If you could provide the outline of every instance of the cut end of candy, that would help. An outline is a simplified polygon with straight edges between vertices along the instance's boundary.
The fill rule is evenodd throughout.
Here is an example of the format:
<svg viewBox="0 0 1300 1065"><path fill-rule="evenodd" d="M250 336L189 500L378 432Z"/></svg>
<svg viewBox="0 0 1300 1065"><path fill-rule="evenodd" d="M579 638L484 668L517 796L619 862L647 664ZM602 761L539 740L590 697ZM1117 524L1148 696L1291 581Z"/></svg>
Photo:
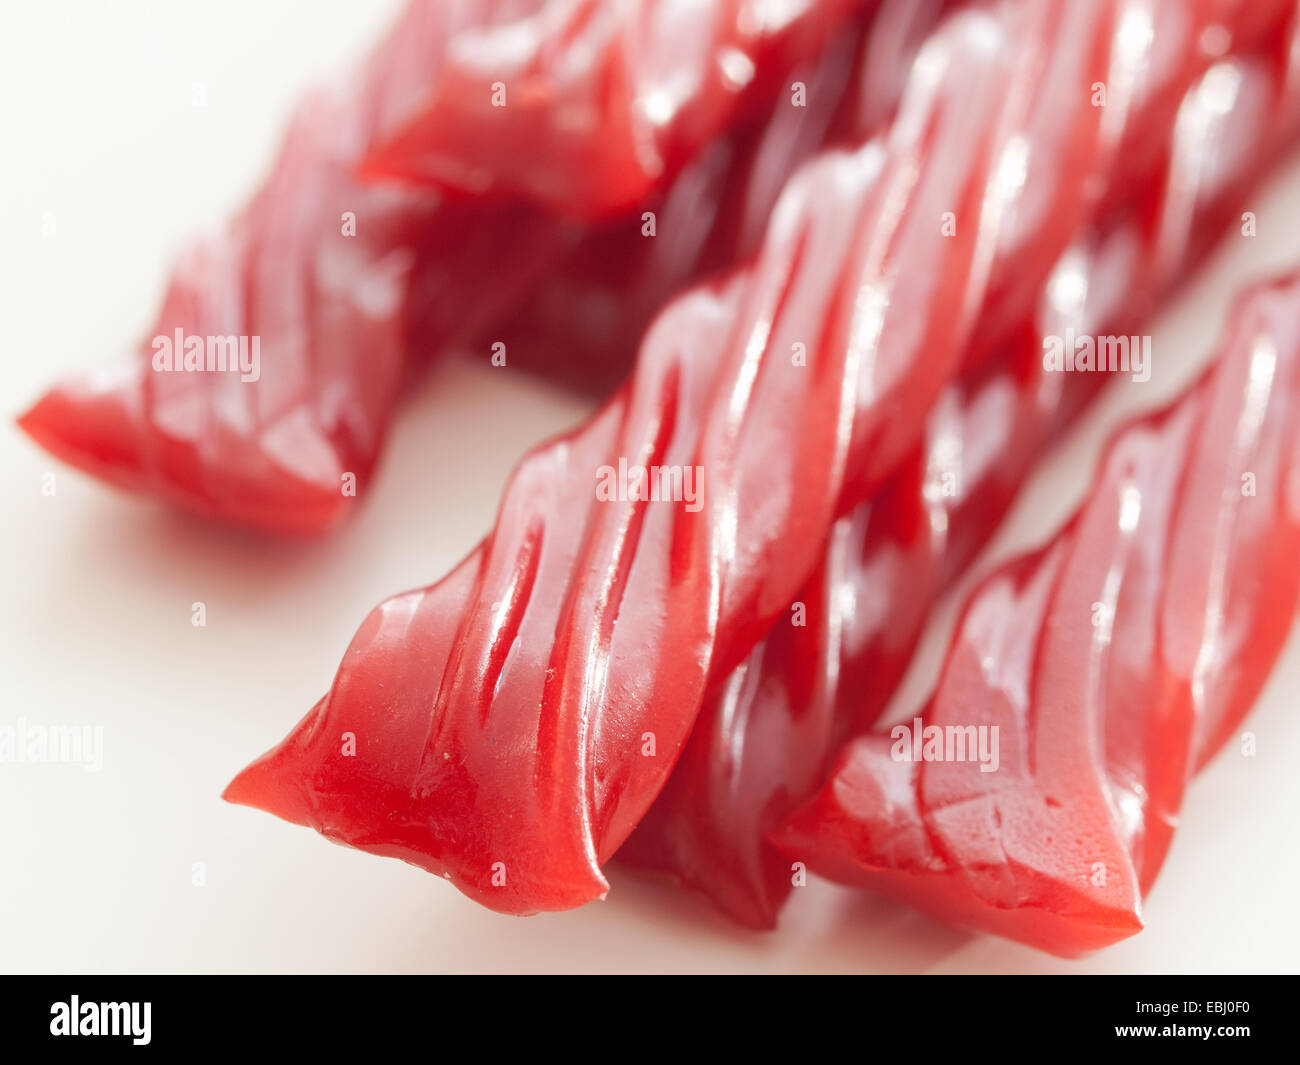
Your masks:
<svg viewBox="0 0 1300 1065"><path fill-rule="evenodd" d="M222 799L229 803L256 808L291 823L313 828L315 821L312 806L306 795L296 786L292 775L282 774L282 767L277 765L277 749L266 753L237 774L222 792Z"/></svg>
<svg viewBox="0 0 1300 1065"><path fill-rule="evenodd" d="M141 464L136 435L125 407L111 392L100 392L79 388L58 387L49 391L15 420L18 427L47 452L60 460L121 487L134 488L138 486L138 474Z"/></svg>
<svg viewBox="0 0 1300 1065"><path fill-rule="evenodd" d="M1007 867L989 871L989 883L1014 888L1024 898L1012 906L984 897L966 875L958 875L942 856L931 850L928 832L904 818L893 826L863 818L860 810L838 804L836 790L832 785L771 833L768 839L787 856L835 882L863 888L916 909L945 924L970 931L995 934L1067 959L1086 955L1139 933L1144 927L1136 897L1120 888L1131 879L1120 876L1103 897L1092 897L1079 885L1062 884L1040 871L1007 863Z"/></svg>
<svg viewBox="0 0 1300 1065"><path fill-rule="evenodd" d="M481 805L458 806L459 799L444 788L425 794L409 783L399 786L383 781L373 758L388 766L388 751L374 732L361 723L355 726L356 734L375 736L375 744L360 743L354 755L343 755L329 738L340 735L330 715L336 708L329 695L318 702L281 743L239 772L221 794L224 801L260 809L288 822L312 828L332 842L412 864L446 880L475 901L498 912L515 915L575 908L604 897L610 885L598 868L589 863L564 858L560 845L537 853L508 837L485 838L471 822L482 819ZM447 831L446 824L471 825L469 831Z"/></svg>
<svg viewBox="0 0 1300 1065"><path fill-rule="evenodd" d="M205 459L209 445L201 440L169 436L138 413L139 369L128 364L116 372L66 382L51 390L15 419L17 426L50 455L122 490L156 495L205 517L280 535L311 536L327 531L348 511L359 493L354 481L369 470L347 471L336 447L314 427L289 419L264 431L244 455L222 454L220 464L212 469Z"/></svg>

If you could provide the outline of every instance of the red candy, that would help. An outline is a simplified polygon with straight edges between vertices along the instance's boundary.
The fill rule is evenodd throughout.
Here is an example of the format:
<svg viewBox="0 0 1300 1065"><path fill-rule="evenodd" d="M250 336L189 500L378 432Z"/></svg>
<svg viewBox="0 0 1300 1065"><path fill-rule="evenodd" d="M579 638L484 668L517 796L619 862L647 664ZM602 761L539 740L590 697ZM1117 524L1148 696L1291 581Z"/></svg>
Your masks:
<svg viewBox="0 0 1300 1065"><path fill-rule="evenodd" d="M367 164L371 173L414 179L475 196L516 194L567 214L594 219L636 207L754 104L767 106L778 93L795 93L786 77L820 49L853 14L874 8L878 0L807 0L798 4L773 4L768 0L700 0L687 4L642 0L522 0L516 20L464 34L458 41L423 108L390 143L374 152Z"/></svg>
<svg viewBox="0 0 1300 1065"><path fill-rule="evenodd" d="M741 924L770 928L791 890L792 865L912 902L941 919L1073 956L1139 930L1142 902L1164 860L1189 777L1232 736L1280 651L1300 595L1300 274L1257 289L1238 306L1222 357L1179 402L1116 435L1081 511L1045 546L998 569L971 595L929 704L906 724L878 726L937 598L988 541L1040 454L1100 389L1101 373L1055 373L1043 356L1052 339L1134 333L1240 209L1242 192L1300 135L1300 16L1293 0L693 0L416 0L353 79L303 103L267 182L221 235L188 247L174 273L152 335L122 367L57 386L19 420L45 448L112 483L266 531L315 534L334 524L373 477L389 421L408 380L442 351L468 348L610 397L590 420L522 458L486 539L441 582L381 602L358 628L328 692L285 739L235 777L224 796L445 877L472 899L507 914L571 908L604 896L611 857L700 893Z"/></svg>
<svg viewBox="0 0 1300 1065"><path fill-rule="evenodd" d="M1255 698L1292 625L1300 584L1300 275L1257 289L1237 308L1224 350L1211 372L1171 409L1134 422L1114 438L1082 510L1047 546L1002 567L982 583L966 605L933 698L915 725L855 740L841 755L830 782L772 837L784 851L823 875L899 897L950 923L993 932L1066 956L1097 949L1141 929L1141 903L1167 852L1187 779L1232 733ZM954 758L958 734L979 738L981 759ZM916 725L933 744L927 760L914 760Z"/></svg>
<svg viewBox="0 0 1300 1065"><path fill-rule="evenodd" d="M583 428L528 455L514 474L490 538L442 583L382 603L358 631L330 692L287 739L234 780L227 796L318 828L333 838L442 872L471 897L507 913L572 907L605 894L601 865L629 835L663 785L703 702L710 680L738 666L815 571L833 523L881 487L917 444L930 409L965 361L975 323L982 344L1023 320L1051 267L1133 169L1109 149L1137 136L1164 141L1141 102L1164 119L1212 60L1193 46L1150 73L1120 4L1013 5L955 17L925 46L888 133L854 151L822 153L788 184L755 262L673 302L650 328L630 383ZM603 471L627 466L699 472L704 484L698 507L600 495ZM1077 88L1124 74L1131 63L1132 100L1118 123ZM1291 8L1278 4L1270 28L1255 4L1241 26L1279 30ZM1189 9L1170 0L1152 16L1188 25ZM1205 6L1196 17L1228 17L1236 5ZM340 757L340 735L358 737L356 757Z"/></svg>
<svg viewBox="0 0 1300 1065"><path fill-rule="evenodd" d="M1043 337L1130 335L1169 285L1193 267L1225 223L1235 219L1243 190L1300 131L1293 38L1280 35L1266 53L1218 65L1190 90L1169 139L1164 172L1144 187L1141 195L1065 254L1046 283L1034 318L986 372L970 374L950 390L931 415L925 439L885 489L835 525L824 561L785 617L737 670L714 682L681 758L655 804L618 854L619 859L701 892L732 918L748 926L771 927L792 886L791 862L767 843L766 833L822 783L838 744L852 727L868 727L894 694L935 598L989 538L1044 445L1098 389L1102 376L1047 374L1043 365ZM1210 98L1224 84L1236 87L1227 101Z"/></svg>
<svg viewBox="0 0 1300 1065"><path fill-rule="evenodd" d="M891 0L852 21L834 42L796 71L807 86L807 106L795 111L783 99L752 109L642 205L658 217L654 238L643 237L641 214L585 229L523 204L485 205L358 183L356 171L363 155L410 110L466 28L510 16L510 4L416 1L357 77L333 93L319 94L301 108L268 182L223 236L189 248L176 272L152 335L128 363L57 386L20 419L27 432L57 456L124 488L156 494L206 515L281 533L317 533L329 528L368 487L395 406L408 379L432 357L457 344L487 353L505 342L509 362L605 395L623 378L642 332L660 305L690 282L751 253L780 188L799 162L824 143L880 126L896 103L908 57L937 14L937 5ZM161 371L154 366L153 337L172 338L234 338L261 356L255 374ZM856 51L878 58L862 99L839 102Z"/></svg>
<svg viewBox="0 0 1300 1065"><path fill-rule="evenodd" d="M411 363L448 343L472 337L501 314L573 240L565 227L519 205L489 213L400 190L364 186L354 172L376 136L409 112L456 33L493 15L499 4L417 0L353 80L300 105L268 181L223 233L189 246L180 257L154 328L128 362L54 387L19 420L24 429L53 454L120 487L159 495L203 514L279 533L314 533L332 525L366 487ZM208 338L235 338L260 355L254 374L163 367L155 362L155 338L173 338L178 330L207 348ZM507 240L513 253L503 258L496 249Z"/></svg>

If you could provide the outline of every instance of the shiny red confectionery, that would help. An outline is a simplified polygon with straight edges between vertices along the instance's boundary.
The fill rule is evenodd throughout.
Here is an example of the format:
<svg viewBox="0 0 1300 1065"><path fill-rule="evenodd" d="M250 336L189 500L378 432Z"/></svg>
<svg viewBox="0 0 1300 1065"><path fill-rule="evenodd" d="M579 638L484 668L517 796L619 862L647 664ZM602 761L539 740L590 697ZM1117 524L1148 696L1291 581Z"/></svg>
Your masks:
<svg viewBox="0 0 1300 1065"><path fill-rule="evenodd" d="M1001 566L968 599L931 701L915 723L855 740L841 754L829 783L773 834L781 849L823 875L903 899L950 923L1006 936L1067 957L1131 936L1142 927L1141 904L1169 848L1187 780L1231 735L1255 699L1289 631L1300 594L1300 275L1253 290L1236 309L1224 349L1207 375L1170 409L1130 424L1114 438L1081 511L1045 548Z"/></svg>
<svg viewBox="0 0 1300 1065"><path fill-rule="evenodd" d="M700 0L687 4L642 0L517 0L514 19L470 31L457 40L424 105L414 117L367 161L368 172L427 182L439 188L477 196L522 196L563 213L594 219L633 208L752 107L770 102L778 93L797 94L789 75L852 17L871 10L879 0L809 0L796 4L773 4L768 0Z"/></svg>
<svg viewBox="0 0 1300 1065"><path fill-rule="evenodd" d="M882 136L854 150L821 153L787 185L755 262L672 303L650 328L631 380L588 424L527 456L511 480L493 534L443 582L381 603L358 631L329 693L287 739L235 779L227 796L317 828L331 838L423 865L491 907L512 913L572 907L605 893L601 865L626 838L660 790L702 704L710 678L738 666L814 572L833 522L883 486L920 440L928 412L967 359L975 322L1022 323L1052 266L1135 169L1113 146L1162 138L1186 92L1214 61L1197 47L1197 18L1229 18L1230 40L1271 29L1262 6L1160 4L1187 45L1152 64L1123 18L1130 4L1009 4L954 17L921 49L896 119ZM656 505L633 492L602 499L596 489L605 471L628 465L703 471L699 506ZM1119 123L1077 88L1124 73L1134 63ZM344 731L357 737L356 757L340 757ZM1290 8L1277 5L1274 32Z"/></svg>
<svg viewBox="0 0 1300 1065"><path fill-rule="evenodd" d="M879 126L894 108L908 59L943 5L889 0L857 17L795 72L807 88L806 106L795 110L779 100L748 111L642 205L658 218L653 240L643 236L641 213L583 228L523 204L481 204L359 182L355 170L372 143L405 116L468 30L514 17L510 5L497 2L447 5L416 0L358 75L301 107L268 182L224 234L191 246L177 268L151 338L126 363L57 385L20 419L24 429L54 454L118 486L158 495L207 515L281 533L317 533L329 528L368 487L391 416L407 382L435 355L456 346L487 352L504 342L510 362L604 395L624 377L642 331L660 305L692 281L736 262L754 250L779 189L799 162L827 141ZM180 337L256 341L258 360L251 373L171 371L155 365L155 339L169 340ZM846 80L859 52L874 70L862 98L840 106Z"/></svg>
<svg viewBox="0 0 1300 1065"><path fill-rule="evenodd" d="M617 856L620 861L700 892L734 920L752 927L771 927L792 888L792 862L767 841L767 833L820 786L847 731L870 726L901 680L935 598L987 541L1047 442L1098 392L1103 375L1047 373L1041 359L1047 337L1135 335L1164 291L1196 265L1225 224L1238 218L1244 192L1300 134L1300 97L1293 34L1279 34L1263 51L1218 62L1186 95L1168 138L1160 175L1066 252L1047 281L1034 316L990 366L956 382L930 415L925 439L884 490L837 523L819 569L763 642L731 673L714 680L689 740L662 793Z"/></svg>

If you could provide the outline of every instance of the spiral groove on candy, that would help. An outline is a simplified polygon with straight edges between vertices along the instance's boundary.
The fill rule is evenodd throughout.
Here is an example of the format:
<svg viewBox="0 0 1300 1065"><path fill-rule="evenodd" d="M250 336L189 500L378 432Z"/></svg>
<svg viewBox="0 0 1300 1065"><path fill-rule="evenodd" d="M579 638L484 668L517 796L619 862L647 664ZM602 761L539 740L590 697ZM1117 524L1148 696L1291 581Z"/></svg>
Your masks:
<svg viewBox="0 0 1300 1065"><path fill-rule="evenodd" d="M523 196L559 212L591 219L634 208L664 179L753 105L787 89L786 78L805 57L816 52L853 16L871 12L880 0L807 0L797 5L774 5L768 0L700 0L686 5L647 0L523 0L513 22L474 29L458 40L423 107L366 161L370 172L413 180L475 196Z"/></svg>
<svg viewBox="0 0 1300 1065"><path fill-rule="evenodd" d="M1042 449L1098 390L1099 374L1050 374L1043 366L1043 338L1129 335L1173 284L1202 258L1212 238L1234 217L1243 191L1300 133L1300 98L1293 36L1280 35L1264 52L1212 67L1187 94L1168 140L1163 173L1064 254L1046 283L1033 318L988 368L954 384L930 416L926 437L885 489L835 525L824 561L785 617L732 674L714 680L685 750L655 804L618 854L619 859L697 889L740 923L770 928L792 887L791 862L767 843L766 833L816 789L848 730L869 725L890 699L910 659L933 601L990 537Z"/></svg>
<svg viewBox="0 0 1300 1065"><path fill-rule="evenodd" d="M1215 60L1196 45L1205 26L1225 27L1235 55L1288 24L1290 4L1086 2L1010 3L953 16L923 48L889 130L856 150L821 153L787 185L755 262L673 302L649 329L630 383L582 428L527 455L512 477L490 537L443 582L381 603L359 629L330 692L286 740L235 778L227 796L318 828L332 838L428 867L491 908L518 913L577 906L606 892L601 866L631 832L663 785L703 702L709 681L740 664L814 572L834 522L882 487L920 441L927 415L955 374L992 356L1029 312L1053 264L1106 207L1130 196L1187 91ZM627 497L601 500L594 489L603 466L702 470L700 509ZM1107 82L1114 90L1105 108L1093 104L1088 89ZM1154 64L1148 51L1155 41L1183 43ZM339 735L357 736L357 756L339 757Z"/></svg>
<svg viewBox="0 0 1300 1065"><path fill-rule="evenodd" d="M841 754L829 783L774 833L782 849L824 875L898 897L952 923L1010 937L1067 957L1108 945L1141 929L1141 904L1167 853L1188 778L1229 738L1255 699L1292 625L1300 588L1300 275L1254 288L1236 307L1222 351L1208 373L1168 410L1134 421L1114 437L1083 507L1047 545L998 569L969 597L929 705L909 730L920 735L998 735L999 765L992 770L972 759L908 757L898 730L855 739Z"/></svg>
<svg viewBox="0 0 1300 1065"><path fill-rule="evenodd" d="M887 0L852 18L828 46L813 52L814 38L798 38L808 52L796 73L806 86L806 107L760 98L640 205L660 217L655 239L643 238L641 213L586 227L522 203L476 203L359 181L360 160L416 107L452 49L472 28L515 26L520 11L502 0L413 0L400 22L353 79L311 97L298 111L270 178L225 232L188 246L178 265L150 338L128 362L58 385L19 420L28 433L55 455L122 488L156 494L207 515L281 533L318 533L330 527L368 487L392 414L407 381L435 355L458 346L487 351L506 343L511 362L604 395L620 382L653 311L689 284L750 254L779 189L799 162L825 143L880 125L896 103L903 63L948 1ZM182 339L229 338L259 345L256 373L160 372L153 362L157 338L170 342L179 329ZM860 111L836 106L858 46L878 68Z"/></svg>

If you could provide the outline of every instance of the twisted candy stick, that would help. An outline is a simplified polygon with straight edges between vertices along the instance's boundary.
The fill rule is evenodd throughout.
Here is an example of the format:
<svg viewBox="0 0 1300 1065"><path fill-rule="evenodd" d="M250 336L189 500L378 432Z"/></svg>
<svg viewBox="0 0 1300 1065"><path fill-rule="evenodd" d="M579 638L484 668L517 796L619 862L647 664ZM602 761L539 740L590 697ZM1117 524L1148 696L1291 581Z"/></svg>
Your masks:
<svg viewBox="0 0 1300 1065"><path fill-rule="evenodd" d="M883 492L835 525L823 564L799 596L790 621L780 621L738 669L714 682L681 758L656 802L618 854L619 859L700 891L738 922L768 928L791 890L791 863L766 841L766 834L816 790L850 727L868 727L890 699L909 661L933 601L990 537L1043 447L1097 390L1100 376L1051 374L1044 369L1042 337L1128 335L1178 276L1191 269L1235 210L1243 189L1296 137L1300 114L1294 37L1280 36L1265 55L1218 64L1188 93L1169 142L1167 171L1140 198L1064 255L1047 284L1032 327L1024 332L989 372L955 384L931 415L926 437Z"/></svg>
<svg viewBox="0 0 1300 1065"><path fill-rule="evenodd" d="M1234 730L1256 697L1292 623L1300 584L1300 274L1256 289L1238 306L1218 365L1168 411L1132 423L1113 440L1083 509L1046 547L1001 567L970 597L924 720L922 757L950 759L914 761L901 733L857 739L842 753L830 783L775 834L782 848L824 874L904 899L949 922L1011 937L1067 957L1104 946L1141 929L1140 905L1168 850L1187 778ZM998 749L998 764L959 759L932 738L959 734Z"/></svg>
<svg viewBox="0 0 1300 1065"><path fill-rule="evenodd" d="M580 232L534 209L512 204L490 209L358 184L353 170L375 139L407 113L453 42L471 25L512 17L510 5L489 2L438 4L416 0L356 79L302 107L266 187L220 239L193 247L178 269L154 330L155 338L258 338L259 373L156 371L152 342L120 369L59 385L20 420L24 428L51 452L120 486L156 493L207 514L281 532L317 532L333 523L367 482L405 376L431 354L459 341L507 342L512 361L546 367L597 387L616 384L654 307L703 272L737 261L757 243L752 225L728 217L737 209L765 217L783 180L826 136L850 61L844 46L857 38L914 50L916 32L937 16L934 3L914 12L891 0L803 70L809 97L797 114L783 102L731 131L646 205L661 214L655 240L640 236L641 217L602 227L572 248ZM874 123L887 113L902 86L895 65L867 47L880 71L871 84ZM545 341L547 317L567 324L563 347ZM614 282L613 299L591 279ZM345 211L352 215L355 235L348 235ZM517 306L545 278L541 292Z"/></svg>
<svg viewBox="0 0 1300 1065"><path fill-rule="evenodd" d="M813 572L833 520L879 487L915 444L928 409L960 362L972 321L990 293L1002 303L1032 292L1021 278L985 284L990 261L1003 271L1050 267L1094 203L1108 195L1106 149L1143 117L1139 108L1107 121L1078 86L1138 80L1144 57L1120 31L1126 4L1015 4L953 18L924 48L889 135L854 152L825 153L786 189L756 263L671 305L651 328L630 383L586 426L528 456L514 473L492 536L442 583L382 603L359 629L329 693L284 742L236 777L226 796L316 827L332 838L443 872L470 896L506 913L572 907L606 891L600 865L628 835L660 788L700 707L709 673L736 667ZM674 495L697 467L707 479L695 505L653 505L643 476L605 500L596 488L632 466L676 470ZM1210 61L1195 49L1158 77L1191 83ZM1188 9L1180 4L1157 6L1183 23ZM1017 225L1003 234L998 223L1014 207ZM944 234L945 211L965 221Z"/></svg>
<svg viewBox="0 0 1300 1065"><path fill-rule="evenodd" d="M494 193L521 194L551 208L587 219L634 208L748 108L788 90L787 75L854 15L871 9L879 0L803 0L795 4L773 4L768 0L698 0L688 4L643 0L524 0L516 4L519 20L486 27L457 39L447 64L420 112L367 162L369 173L408 178L479 196Z"/></svg>
<svg viewBox="0 0 1300 1065"><path fill-rule="evenodd" d="M416 0L352 82L312 96L299 108L268 181L224 233L188 247L175 270L151 338L123 365L57 386L19 420L24 429L52 453L119 486L154 492L204 513L278 531L310 532L328 525L347 507L346 474L364 483L376 457L412 348L473 334L513 302L525 281L569 246L565 228L519 206L489 216L413 193L360 186L353 172L376 136L412 109L455 35L508 13L498 0L447 3ZM243 366L235 372L225 338L244 345ZM500 263L496 241L513 240L511 257ZM186 371L185 349L191 338L200 346Z"/></svg>
<svg viewBox="0 0 1300 1065"><path fill-rule="evenodd" d="M913 57L954 0L881 0L867 17L836 38L815 63L794 73L805 92L801 107L776 105L759 121L714 142L667 187L654 206L656 236L647 240L642 214L627 222L596 226L554 274L549 275L509 321L496 326L488 340L505 342L511 365L522 366L575 389L604 398L626 377L636 354L636 344L655 315L690 279L709 276L741 262L758 248L779 193L797 167L817 149L861 142L883 127L896 108Z"/></svg>

